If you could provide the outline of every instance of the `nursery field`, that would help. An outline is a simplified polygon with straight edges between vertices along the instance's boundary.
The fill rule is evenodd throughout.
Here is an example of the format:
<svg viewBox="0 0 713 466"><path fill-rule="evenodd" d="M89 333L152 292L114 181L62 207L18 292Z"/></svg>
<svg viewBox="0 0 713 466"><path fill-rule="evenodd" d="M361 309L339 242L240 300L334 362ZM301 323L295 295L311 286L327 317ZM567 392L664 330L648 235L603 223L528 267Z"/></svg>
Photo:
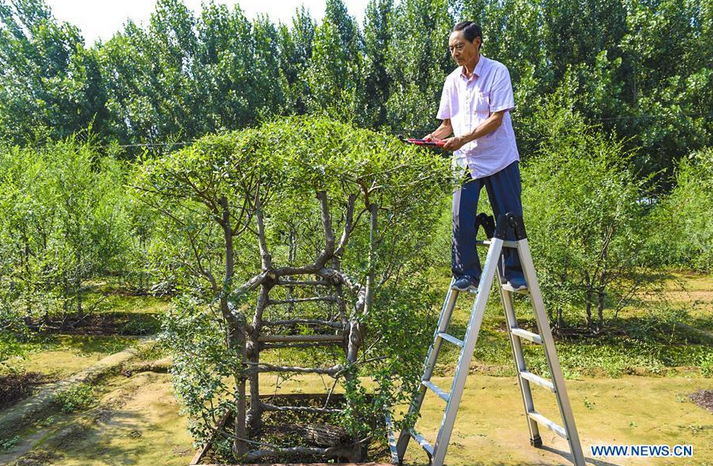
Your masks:
<svg viewBox="0 0 713 466"><path fill-rule="evenodd" d="M146 330L155 330L168 302L162 299L110 294L101 319L95 315L94 324L73 329L71 333L39 335L27 344L23 356L6 359L3 377L37 374L21 399L8 400L0 413L0 465L188 465L196 452L167 370L167 354ZM624 310L617 332L592 342L560 337L557 347L566 373L569 392L587 462L596 465L678 464L713 465L713 388L711 362L713 297L707 290L713 288L713 280L706 275L676 273L667 281L663 297L674 315L655 316L647 309L657 307L662 296L641 296L635 307ZM544 448L530 448L527 429L502 318L493 299L471 369L448 456L450 465L567 464L567 444L550 432L543 432ZM692 458L633 458L593 456L589 447L599 445L692 445ZM311 374L287 379L262 378L263 393L325 393L331 380ZM33 409L40 395L57 381L70 379L129 347L133 354L78 383L58 388L44 408ZM434 435L442 413L442 402L434 396L426 399L418 428L427 436ZM556 420L556 407L549 395L538 389L534 394L537 408ZM455 355L438 366L437 385L448 386ZM405 464L426 465L426 457L418 446L410 445ZM464 326L468 311L464 305L456 316L455 327ZM122 323L118 316L134 316L142 325ZM27 415L11 425L5 422L24 410ZM645 328L652 334L645 338L631 330ZM534 365L541 364L534 351L530 355Z"/></svg>

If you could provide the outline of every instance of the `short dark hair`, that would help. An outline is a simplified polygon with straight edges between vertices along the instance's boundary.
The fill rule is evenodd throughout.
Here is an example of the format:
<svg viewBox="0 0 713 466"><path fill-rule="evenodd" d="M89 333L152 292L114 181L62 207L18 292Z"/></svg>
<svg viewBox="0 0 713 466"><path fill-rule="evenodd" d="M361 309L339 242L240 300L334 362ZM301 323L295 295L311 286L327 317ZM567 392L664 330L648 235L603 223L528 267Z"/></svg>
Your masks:
<svg viewBox="0 0 713 466"><path fill-rule="evenodd" d="M468 41L473 42L476 37L479 37L481 40L481 46L483 41L482 36L482 31L480 26L471 21L462 21L455 25L452 32L459 31L463 31L464 36Z"/></svg>

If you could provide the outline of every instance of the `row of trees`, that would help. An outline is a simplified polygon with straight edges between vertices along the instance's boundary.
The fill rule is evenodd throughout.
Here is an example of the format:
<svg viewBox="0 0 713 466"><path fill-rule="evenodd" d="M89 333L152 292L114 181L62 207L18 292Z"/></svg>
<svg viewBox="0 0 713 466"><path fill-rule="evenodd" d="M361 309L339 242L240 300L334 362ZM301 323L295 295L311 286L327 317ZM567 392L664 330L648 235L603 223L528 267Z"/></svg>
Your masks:
<svg viewBox="0 0 713 466"><path fill-rule="evenodd" d="M678 163L675 188L657 203L652 202L653 181L638 177L632 163L632 155L616 139L604 136L598 128L589 126L583 117L575 111L550 104L540 109L542 147L523 166L523 196L528 226L546 291L561 326L581 325L602 327L614 314L604 314L607 308L616 310L626 303L626 297L646 279L645 272L666 266L685 267L709 272L713 263L713 227L707 214L713 207L713 155L709 149L695 152ZM196 285L193 281L183 282L179 278L189 273L176 262L176 257L192 257L194 249L174 236L127 185L133 172L152 159L128 162L104 155L92 142L80 143L71 139L39 148L2 147L0 153L0 297L3 323L57 323L51 316L80 316L94 305L85 300L88 280L109 274L121 276L125 282L142 291L167 291ZM437 212L443 205L443 222L431 232L433 243L418 249L428 256L431 264L447 267L450 230L447 195L431 204ZM568 306L585 310L571 321L563 322L561 311ZM284 214L297 219L296 205L283 204ZM246 262L235 265L238 270L253 270L254 264ZM203 234L202 226L196 225L196 234ZM216 261L221 254L210 253Z"/></svg>
<svg viewBox="0 0 713 466"><path fill-rule="evenodd" d="M505 63L511 70L518 106L515 122L523 155L534 154L541 140L527 120L544 104L544 97L557 92L588 121L624 139L626 148L640 147L633 160L638 171L648 174L666 170L671 174L676 161L693 150L710 144L713 101L713 3L709 0L603 1L449 0L370 0L361 26L347 12L342 0L328 0L324 20L318 24L304 9L296 11L291 24L275 24L265 17L248 20L241 10L210 2L196 16L179 0L160 0L146 28L130 22L107 42L88 46L75 26L57 21L42 0L1 0L0 13L0 139L23 143L62 138L91 127L103 144L160 143L191 140L214 131L252 126L268 115L322 113L366 127L419 133L431 128L444 76L455 67L447 52L447 36L454 23L467 17L484 25L484 54Z"/></svg>
<svg viewBox="0 0 713 466"><path fill-rule="evenodd" d="M4 327L11 326L17 329L16 323L55 325L57 317L75 316L81 319L93 304L84 302L87 280L101 274L121 271L130 249L130 208L123 185L126 171L122 163L108 157L100 157L90 145L81 145L70 140L38 150L14 147L2 149L0 157L0 293L2 297L0 320Z"/></svg>

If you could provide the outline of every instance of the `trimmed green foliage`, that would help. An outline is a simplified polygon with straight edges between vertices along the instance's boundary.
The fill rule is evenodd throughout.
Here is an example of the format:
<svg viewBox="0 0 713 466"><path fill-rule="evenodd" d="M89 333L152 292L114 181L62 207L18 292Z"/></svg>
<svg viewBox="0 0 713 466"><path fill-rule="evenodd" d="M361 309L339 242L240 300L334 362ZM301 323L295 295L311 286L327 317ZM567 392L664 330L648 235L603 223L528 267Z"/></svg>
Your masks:
<svg viewBox="0 0 713 466"><path fill-rule="evenodd" d="M367 404L360 381L356 377L345 385L350 408L340 421L354 436L371 433L385 412L407 400L418 379L423 355L431 332L424 330L434 303L421 273L429 267L427 251L432 241L431 229L440 214L435 208L449 191L451 173L447 159L405 144L392 137L321 118L293 118L264 124L257 129L203 138L192 146L164 158L145 161L135 181L140 198L165 216L159 267L170 268L182 293L168 314L164 338L174 355L177 392L191 417L194 437L205 440L215 417L234 404L238 393L234 383L242 375L244 360L238 345L242 322L251 322L258 295L247 282L262 271L258 218L263 219L265 246L275 267L311 264L324 246L323 216L316 194L323 193L328 204L333 231L340 232L345 224L347 206L354 201L354 221L349 240L339 258L341 269L355 281L366 284L368 272L373 271L376 285L373 311L358 317L367 330L360 361L370 361L348 369L355 375L371 375L375 381L374 397ZM317 350L307 356L317 362L337 359L344 364L344 353ZM369 206L378 205L378 223L374 242L369 241ZM350 314L358 297L344 290ZM231 234L218 221L230 218ZM235 268L227 267L227 258L234 259ZM292 248L286 247L290 237L295 238ZM300 312L312 312L307 304Z"/></svg>

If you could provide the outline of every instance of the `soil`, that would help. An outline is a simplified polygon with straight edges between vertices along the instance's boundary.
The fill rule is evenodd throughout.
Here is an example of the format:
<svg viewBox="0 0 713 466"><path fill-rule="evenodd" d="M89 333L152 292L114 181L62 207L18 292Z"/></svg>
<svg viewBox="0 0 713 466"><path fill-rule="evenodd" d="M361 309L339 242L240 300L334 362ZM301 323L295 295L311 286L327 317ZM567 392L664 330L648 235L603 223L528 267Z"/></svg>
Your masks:
<svg viewBox="0 0 713 466"><path fill-rule="evenodd" d="M699 390L689 396L692 401L699 406L713 413L713 390Z"/></svg>
<svg viewBox="0 0 713 466"><path fill-rule="evenodd" d="M335 425L332 415L323 413L265 412L263 416L264 428L259 434L258 441L273 445L282 445L316 447L320 448L331 447L348 447L351 443L346 431L343 427ZM282 406L306 406L320 408L325 407L326 395L297 394L293 395L265 397L264 401L271 404ZM324 464L325 458L311 455L292 455L288 457L265 457L261 462L276 463L286 462L304 464ZM234 459L220 457L213 449L208 449L197 464L230 463ZM374 441L368 452L369 461L377 461L388 457L388 446L379 447ZM330 408L339 408L344 406L344 396L335 394L330 399L326 406ZM223 425L232 426L233 419L232 414L226 418ZM336 458L337 462L347 462L351 464L352 458Z"/></svg>
<svg viewBox="0 0 713 466"><path fill-rule="evenodd" d="M15 403L28 396L39 386L53 381L47 376L43 374L35 372L24 372L20 373L13 373L0 375L0 410L7 408Z"/></svg>

